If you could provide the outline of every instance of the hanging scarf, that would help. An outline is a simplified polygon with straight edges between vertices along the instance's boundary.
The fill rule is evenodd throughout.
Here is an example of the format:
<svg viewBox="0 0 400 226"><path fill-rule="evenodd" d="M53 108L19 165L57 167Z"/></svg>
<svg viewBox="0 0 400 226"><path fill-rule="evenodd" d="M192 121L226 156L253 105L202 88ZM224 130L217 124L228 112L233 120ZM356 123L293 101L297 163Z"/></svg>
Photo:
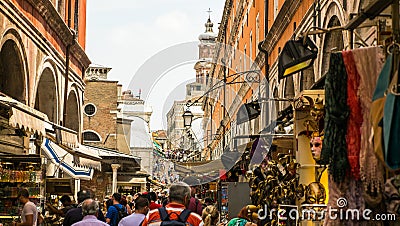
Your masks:
<svg viewBox="0 0 400 226"><path fill-rule="evenodd" d="M360 129L363 122L362 112L361 108L361 104L358 96L358 92L360 81L360 76L357 70L354 59L352 51L343 51L342 54L347 74L347 103L350 112L348 121L346 137L347 149L347 155L350 167L350 175L356 180L360 180L360 169L359 158L361 146L361 131Z"/></svg>
<svg viewBox="0 0 400 226"><path fill-rule="evenodd" d="M385 57L383 53L383 49L380 47L369 47L367 48L360 48L352 50L357 70L360 75L360 82L358 94L362 109L363 122L361 128L361 139L360 162L360 175L364 188L364 194L365 201L370 209L380 204L382 200L383 187L384 183L384 174L385 174L382 162L375 155L373 146L369 141L371 134L372 125L371 118L372 95L376 85L378 76L382 69L385 61Z"/></svg>
<svg viewBox="0 0 400 226"><path fill-rule="evenodd" d="M383 126L384 142L384 146L385 162L392 170L396 170L400 169L400 106L400 96L398 86L398 70L393 75L392 80L388 88L388 91L386 97L386 101L384 107ZM400 62L393 62L397 64Z"/></svg>
<svg viewBox="0 0 400 226"><path fill-rule="evenodd" d="M330 65L325 82L325 98L326 104L325 106L326 112L324 124L324 130L325 136L321 156L321 162L324 164L329 164L329 172L332 176L335 182L342 182L346 175L346 171L349 167L347 156L346 140L347 122L349 114L347 103L347 76L343 60L341 53L332 53L330 57Z"/></svg>
<svg viewBox="0 0 400 226"><path fill-rule="evenodd" d="M329 217L328 212L325 218L324 225L329 226L337 226L335 225L345 226L368 225L368 226L377 225L381 224L376 224L363 220L362 214L365 209L365 205L361 190L362 190L361 181L357 181L349 177L344 178L343 182L336 183L331 176L328 178L329 196L327 207L330 209L335 209L339 211L334 213L338 217L335 219ZM345 214L341 218L339 212L341 211L345 213L350 209L357 209L361 213L359 220L355 219L346 219ZM345 199L345 202L342 201ZM340 206L337 205L340 204Z"/></svg>

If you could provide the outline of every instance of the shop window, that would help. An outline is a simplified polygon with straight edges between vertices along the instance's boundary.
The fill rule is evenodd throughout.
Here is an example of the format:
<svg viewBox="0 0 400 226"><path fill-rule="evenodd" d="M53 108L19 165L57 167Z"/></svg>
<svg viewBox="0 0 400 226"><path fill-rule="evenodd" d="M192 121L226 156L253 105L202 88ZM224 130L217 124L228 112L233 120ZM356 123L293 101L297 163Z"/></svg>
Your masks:
<svg viewBox="0 0 400 226"><path fill-rule="evenodd" d="M93 131L86 131L84 132L83 133L83 138L84 142L100 142L101 140L100 136L95 132Z"/></svg>
<svg viewBox="0 0 400 226"><path fill-rule="evenodd" d="M95 115L97 111L97 109L95 105L90 103L91 104L86 104L84 108L84 113L88 116L90 117Z"/></svg>

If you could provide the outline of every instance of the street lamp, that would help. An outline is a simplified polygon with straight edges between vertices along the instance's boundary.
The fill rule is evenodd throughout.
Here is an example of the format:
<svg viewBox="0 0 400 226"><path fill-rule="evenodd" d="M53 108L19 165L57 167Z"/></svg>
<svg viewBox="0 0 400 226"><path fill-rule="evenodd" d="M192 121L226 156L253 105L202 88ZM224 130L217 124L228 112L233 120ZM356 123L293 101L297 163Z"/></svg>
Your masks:
<svg viewBox="0 0 400 226"><path fill-rule="evenodd" d="M194 116L192 112L190 111L189 106L185 111L183 115L182 116L184 120L184 127L190 127Z"/></svg>
<svg viewBox="0 0 400 226"><path fill-rule="evenodd" d="M228 76L226 74L226 65L223 61L224 69L223 80L221 80L216 83L208 90L204 94L198 98L193 102L186 103L187 108L183 115L184 120L184 124L186 128L190 127L193 118L193 114L191 113L190 108L192 106L205 96L211 92L223 86L223 117L227 116L226 115L226 85L236 84L241 83L258 83L260 88L261 78L261 70L252 70L241 72L236 73ZM235 165L239 153L230 152L228 153L224 153L224 156L221 156L221 160L223 160L223 162L230 163L234 162ZM221 188L222 186L221 179L219 179L218 184L218 202L217 202L219 211L222 211L222 193ZM221 133L222 139L222 150L225 151L226 141L225 139L226 127L224 123L224 118L221 122L222 129ZM236 81L241 75L245 75L244 81ZM230 82L227 82L227 78L232 78ZM260 99L260 92L259 97Z"/></svg>

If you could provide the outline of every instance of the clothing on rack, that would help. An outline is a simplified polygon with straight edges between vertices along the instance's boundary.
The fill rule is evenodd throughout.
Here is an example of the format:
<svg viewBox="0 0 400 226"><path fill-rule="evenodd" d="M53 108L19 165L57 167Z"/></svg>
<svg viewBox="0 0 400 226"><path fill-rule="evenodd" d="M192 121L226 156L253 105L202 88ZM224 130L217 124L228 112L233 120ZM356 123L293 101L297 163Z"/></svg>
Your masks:
<svg viewBox="0 0 400 226"><path fill-rule="evenodd" d="M354 59L352 51L343 51L342 54L347 74L347 104L349 108L349 118L347 124L346 140L347 146L347 155L350 167L350 175L356 180L360 180L360 167L359 160L361 145L361 131L360 129L363 122L363 117L360 117L362 114L361 106L358 91L360 83L360 76L357 70Z"/></svg>
<svg viewBox="0 0 400 226"><path fill-rule="evenodd" d="M386 96L386 101L384 107L383 125L384 145L385 162L391 169L396 170L400 169L400 114L400 97L397 89L398 79L398 71L395 71L392 75L391 82L388 88ZM395 62L393 63L397 64L400 62Z"/></svg>
<svg viewBox="0 0 400 226"><path fill-rule="evenodd" d="M325 113L324 130L325 136L321 156L321 164L329 164L329 172L332 176L335 182L342 182L346 176L346 172L349 167L347 156L346 138L347 122L349 114L349 110L347 104L347 76L345 67L341 53L331 53L329 70L326 76L325 85Z"/></svg>
<svg viewBox="0 0 400 226"><path fill-rule="evenodd" d="M372 100L371 112L373 129L373 142L374 150L377 155L381 160L385 162L387 167L390 169L395 169L400 167L398 163L400 163L399 161L400 155L398 151L399 146L390 146L400 141L390 141L390 136L394 137L397 136L391 132L391 126L394 126L395 129L397 125L391 125L399 119L392 121L388 120L388 114L393 114L397 108L393 103L396 98L388 91L392 73L393 56L389 55L383 68L379 76L375 90ZM386 104L388 96L390 101ZM391 112L389 107L393 107ZM396 116L397 118L400 116Z"/></svg>
<svg viewBox="0 0 400 226"><path fill-rule="evenodd" d="M371 114L372 97L377 81L378 76L382 69L385 62L385 58L382 47L368 47L366 48L359 48L352 50L357 70L360 76L360 83L358 91L362 112L363 121L361 127L360 171L360 177L364 187L363 193L366 203L370 209L374 208L380 205L382 200L382 195L384 183L384 174L385 176L384 168L382 163L375 154L373 146L370 141L372 127Z"/></svg>

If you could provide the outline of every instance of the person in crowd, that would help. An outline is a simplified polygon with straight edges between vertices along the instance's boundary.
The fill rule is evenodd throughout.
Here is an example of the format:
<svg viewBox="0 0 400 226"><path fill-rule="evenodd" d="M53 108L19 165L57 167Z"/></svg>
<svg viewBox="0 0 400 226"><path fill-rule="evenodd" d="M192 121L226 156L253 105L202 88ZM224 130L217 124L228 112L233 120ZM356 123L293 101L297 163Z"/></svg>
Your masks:
<svg viewBox="0 0 400 226"><path fill-rule="evenodd" d="M179 215L186 209L189 204L190 198L191 197L190 192L190 186L183 182L178 182L171 184L169 191L169 204L166 205L165 209L168 215L170 216L170 220L177 220ZM159 225L162 220L160 216L160 209L151 210L148 214L143 222L142 226L153 225ZM191 212L188 217L186 222L192 226L203 226L203 222L201 217L197 213Z"/></svg>
<svg viewBox="0 0 400 226"><path fill-rule="evenodd" d="M83 219L82 210L82 206L84 201L91 198L91 194L90 191L84 190L82 190L77 193L78 199L78 206L75 208L70 209L66 214L63 222L63 226L70 226L75 223L82 220ZM103 214L99 207L98 210L97 219L101 221L105 222L105 219Z"/></svg>
<svg viewBox="0 0 400 226"><path fill-rule="evenodd" d="M149 202L147 198L142 197L138 197L135 201L135 212L131 215L122 219L119 223L118 226L138 226L143 222L145 217L149 210Z"/></svg>
<svg viewBox="0 0 400 226"><path fill-rule="evenodd" d="M216 206L212 205L209 205L204 208L202 213L202 217L204 224L204 226L216 226L218 225L219 217L219 211L218 211Z"/></svg>
<svg viewBox="0 0 400 226"><path fill-rule="evenodd" d="M105 203L105 212L107 212L110 206L114 205L113 204L112 195L111 198L107 199Z"/></svg>
<svg viewBox="0 0 400 226"><path fill-rule="evenodd" d="M62 203L63 208L59 209L55 208L51 203L47 202L46 201L46 205L50 213L55 214L61 217L65 217L66 213L71 209L75 207L74 206L71 199L69 195L64 195L60 198L60 202Z"/></svg>
<svg viewBox="0 0 400 226"><path fill-rule="evenodd" d="M252 222L251 216L249 216L249 213L247 208L245 205L240 211L237 217L230 220L227 224L227 226L257 226L257 224L253 223Z"/></svg>
<svg viewBox="0 0 400 226"><path fill-rule="evenodd" d="M18 194L17 198L19 202L23 205L23 208L21 214L21 221L23 222L13 222L13 225L22 226L36 226L37 224L38 211L35 204L29 200L29 193L27 189L21 189Z"/></svg>
<svg viewBox="0 0 400 226"><path fill-rule="evenodd" d="M99 205L95 200L91 199L87 199L83 201L82 206L82 213L83 219L71 225L74 226L109 226L105 222L98 220L97 217L99 213Z"/></svg>
<svg viewBox="0 0 400 226"><path fill-rule="evenodd" d="M114 193L112 196L113 205L110 206L107 211L106 217L106 221L109 225L113 226L117 226L117 221L119 217L119 215L117 207L120 209L123 209L121 210L126 211L125 207L124 206L120 204L121 198L121 194L119 193Z"/></svg>
<svg viewBox="0 0 400 226"><path fill-rule="evenodd" d="M209 197L207 197L204 199L204 203L202 207L203 207L203 209L210 205L214 205L214 204L213 200Z"/></svg>
<svg viewBox="0 0 400 226"><path fill-rule="evenodd" d="M161 205L156 203L157 199L157 196L155 192L149 192L148 195L149 200L150 204L150 210L157 209L163 206Z"/></svg>
<svg viewBox="0 0 400 226"><path fill-rule="evenodd" d="M167 203L168 205L168 198L167 196L168 194L166 190L162 192L161 193L161 202L162 206L166 206Z"/></svg>
<svg viewBox="0 0 400 226"><path fill-rule="evenodd" d="M200 184L200 182L197 178L190 176L185 178L184 178L183 182L184 182L189 185L190 185L191 192L191 196L190 201L188 208L189 209L193 212L194 212L200 215L202 214L202 205L201 203L195 196L197 192L197 189Z"/></svg>
<svg viewBox="0 0 400 226"><path fill-rule="evenodd" d="M134 211L134 209L135 205L134 200L132 195L129 195L127 197L126 196L127 202L132 212Z"/></svg>
<svg viewBox="0 0 400 226"><path fill-rule="evenodd" d="M121 199L120 204L125 207L126 211L127 211L128 215L131 215L132 214L132 210L130 206L129 207L128 202L125 196L122 196Z"/></svg>

